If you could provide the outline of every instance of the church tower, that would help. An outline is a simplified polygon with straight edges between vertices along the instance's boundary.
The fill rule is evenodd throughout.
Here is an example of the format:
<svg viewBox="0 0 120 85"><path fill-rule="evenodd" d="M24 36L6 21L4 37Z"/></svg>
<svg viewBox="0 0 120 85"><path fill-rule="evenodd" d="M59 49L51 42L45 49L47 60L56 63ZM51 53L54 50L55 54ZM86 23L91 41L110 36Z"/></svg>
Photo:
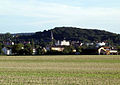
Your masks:
<svg viewBox="0 0 120 85"><path fill-rule="evenodd" d="M52 47L55 43L54 36L53 37L53 32L51 30L51 45Z"/></svg>
<svg viewBox="0 0 120 85"><path fill-rule="evenodd" d="M51 30L51 40L54 40L53 33Z"/></svg>

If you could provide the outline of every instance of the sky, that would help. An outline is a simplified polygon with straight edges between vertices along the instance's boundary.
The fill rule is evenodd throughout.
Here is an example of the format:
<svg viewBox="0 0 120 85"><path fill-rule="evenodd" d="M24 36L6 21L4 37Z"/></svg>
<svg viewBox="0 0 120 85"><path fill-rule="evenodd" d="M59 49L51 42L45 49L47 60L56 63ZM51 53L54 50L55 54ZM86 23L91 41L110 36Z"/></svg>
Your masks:
<svg viewBox="0 0 120 85"><path fill-rule="evenodd" d="M52 29L55 27L64 27L62 26L69 27L76 27L90 29L95 29L104 30L120 34L120 0L0 0L0 33L4 33L8 32L13 33L23 33L28 32L26 33L33 32L41 31L45 30Z"/></svg>

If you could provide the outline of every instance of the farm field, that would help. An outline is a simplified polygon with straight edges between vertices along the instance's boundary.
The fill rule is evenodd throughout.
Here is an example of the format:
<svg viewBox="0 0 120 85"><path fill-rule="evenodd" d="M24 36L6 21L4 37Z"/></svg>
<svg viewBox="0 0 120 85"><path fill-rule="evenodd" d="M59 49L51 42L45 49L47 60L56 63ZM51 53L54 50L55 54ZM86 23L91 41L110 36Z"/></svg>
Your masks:
<svg viewBox="0 0 120 85"><path fill-rule="evenodd" d="M120 56L118 55L67 55L61 56L57 55L59 56L0 56L0 85L120 85Z"/></svg>

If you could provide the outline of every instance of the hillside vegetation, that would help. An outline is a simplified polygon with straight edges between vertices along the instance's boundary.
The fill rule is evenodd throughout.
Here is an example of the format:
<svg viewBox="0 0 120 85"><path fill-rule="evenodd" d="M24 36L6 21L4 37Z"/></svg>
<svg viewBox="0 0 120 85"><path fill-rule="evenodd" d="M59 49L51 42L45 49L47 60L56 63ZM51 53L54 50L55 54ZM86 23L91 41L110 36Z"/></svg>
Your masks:
<svg viewBox="0 0 120 85"><path fill-rule="evenodd" d="M84 43L87 42L85 43L90 42L95 42L97 41L102 42L104 41L114 45L120 45L120 34L112 33L107 31L94 29L86 29L71 27L57 27L53 29L46 31L45 29L43 32L29 33L25 33L13 34L11 35L18 36L13 38L9 33L5 34L0 34L0 41L10 40L11 39L13 41L19 42L20 41L28 41L33 40L37 43L42 42L50 42L51 40L51 32L53 33L55 41L56 40L61 40L65 39L71 41L80 41Z"/></svg>
<svg viewBox="0 0 120 85"><path fill-rule="evenodd" d="M111 43L109 44L120 45L120 35L118 34L112 33L107 31L94 29L85 29L70 27L57 27L53 29L47 31L45 30L42 32L37 32L33 35L32 36L28 36L24 37L26 36L19 37L19 39L31 39L31 38L35 40L42 41L50 41L51 39L51 30L53 33L55 41L56 40L61 40L65 39L70 41L74 41L89 42L94 42L98 41L101 42L105 41Z"/></svg>

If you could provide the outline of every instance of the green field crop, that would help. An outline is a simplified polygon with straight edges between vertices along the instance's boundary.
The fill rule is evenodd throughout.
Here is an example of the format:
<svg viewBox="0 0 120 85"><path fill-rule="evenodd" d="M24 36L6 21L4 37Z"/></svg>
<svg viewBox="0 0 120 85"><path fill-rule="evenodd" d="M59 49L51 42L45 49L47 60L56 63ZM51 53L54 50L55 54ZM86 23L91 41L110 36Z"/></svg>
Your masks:
<svg viewBox="0 0 120 85"><path fill-rule="evenodd" d="M120 56L114 55L67 55L63 56L0 56L0 85L120 85Z"/></svg>

